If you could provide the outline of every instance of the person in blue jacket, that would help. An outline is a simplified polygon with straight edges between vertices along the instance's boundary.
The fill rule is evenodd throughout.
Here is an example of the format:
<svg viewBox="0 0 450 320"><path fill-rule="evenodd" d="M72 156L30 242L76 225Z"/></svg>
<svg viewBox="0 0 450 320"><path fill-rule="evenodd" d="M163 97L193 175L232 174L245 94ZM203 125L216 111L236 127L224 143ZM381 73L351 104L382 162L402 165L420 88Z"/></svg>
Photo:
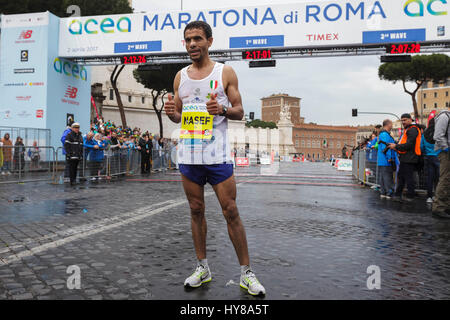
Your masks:
<svg viewBox="0 0 450 320"><path fill-rule="evenodd" d="M69 125L63 133L61 138L60 140L62 144L62 153L65 157L66 153L65 148L64 146L67 135L72 131L71 126L73 122L70 122ZM65 162L64 178L69 178L69 167L67 162ZM63 158L65 158L64 156Z"/></svg>
<svg viewBox="0 0 450 320"><path fill-rule="evenodd" d="M106 148L106 144L99 133L95 134L95 136L93 132L89 132L86 137L84 141L84 145L86 152L86 160L89 154L89 161L90 175L93 181L99 178L100 172L101 171L104 159L104 149Z"/></svg>
<svg viewBox="0 0 450 320"><path fill-rule="evenodd" d="M393 176L394 172L395 160L396 156L395 151L389 149L385 152L386 147L390 143L395 143L395 141L390 134L393 124L391 120L387 119L383 121L383 128L380 133L378 137L378 148L377 161L380 189L380 198L391 198L393 194L394 190Z"/></svg>
<svg viewBox="0 0 450 320"><path fill-rule="evenodd" d="M427 141L426 136L422 133L421 146L421 150L424 157L424 168L427 175L427 203L433 203L433 189L436 189L437 185L439 181L440 162L438 157L441 151L441 150L434 151L435 145L434 141ZM434 125L434 116L430 118L428 122L428 127Z"/></svg>

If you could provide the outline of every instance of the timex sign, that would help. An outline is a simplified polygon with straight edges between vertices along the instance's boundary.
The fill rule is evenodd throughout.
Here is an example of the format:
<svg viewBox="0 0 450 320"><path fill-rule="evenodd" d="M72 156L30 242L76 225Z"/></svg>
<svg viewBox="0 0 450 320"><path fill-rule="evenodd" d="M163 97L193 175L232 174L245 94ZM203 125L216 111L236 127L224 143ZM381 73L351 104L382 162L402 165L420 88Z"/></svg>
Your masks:
<svg viewBox="0 0 450 320"><path fill-rule="evenodd" d="M20 59L21 62L28 62L28 56L29 58L28 50L21 50Z"/></svg>

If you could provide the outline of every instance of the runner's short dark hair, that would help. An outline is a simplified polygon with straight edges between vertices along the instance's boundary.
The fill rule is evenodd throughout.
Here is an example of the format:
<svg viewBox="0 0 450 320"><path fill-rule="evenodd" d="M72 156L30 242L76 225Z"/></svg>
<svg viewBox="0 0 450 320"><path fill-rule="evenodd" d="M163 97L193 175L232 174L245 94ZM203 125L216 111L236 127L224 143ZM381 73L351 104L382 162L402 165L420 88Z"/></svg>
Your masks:
<svg viewBox="0 0 450 320"><path fill-rule="evenodd" d="M387 124L393 122L389 119L387 119L383 121L383 126L384 128Z"/></svg>
<svg viewBox="0 0 450 320"><path fill-rule="evenodd" d="M201 29L203 30L205 34L207 39L211 38L212 36L212 31L211 26L207 23L203 21L199 20L201 21L193 21L186 25L186 26L183 33L185 36L185 32L188 30L193 29Z"/></svg>

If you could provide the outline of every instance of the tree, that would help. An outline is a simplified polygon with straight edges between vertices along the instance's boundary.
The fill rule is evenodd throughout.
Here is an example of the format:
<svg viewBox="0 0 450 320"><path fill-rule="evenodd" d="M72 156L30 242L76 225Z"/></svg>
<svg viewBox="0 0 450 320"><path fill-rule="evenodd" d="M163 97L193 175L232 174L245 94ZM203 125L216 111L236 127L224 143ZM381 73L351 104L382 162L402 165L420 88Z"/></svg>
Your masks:
<svg viewBox="0 0 450 320"><path fill-rule="evenodd" d="M246 127L263 128L267 128L274 129L278 128L275 122L266 122L259 119L255 119L246 123Z"/></svg>
<svg viewBox="0 0 450 320"><path fill-rule="evenodd" d="M13 14L28 13L49 11L59 17L66 17L70 15L66 11L68 6L75 5L80 6L81 16L99 15L106 15L124 13L132 13L133 11L127 0L109 0L107 1L101 0L27 0L0 0L0 13L7 14Z"/></svg>
<svg viewBox="0 0 450 320"><path fill-rule="evenodd" d="M404 92L410 95L412 99L415 118L419 120L419 115L416 97L417 92L425 81L441 82L450 77L450 57L444 54L433 54L431 55L423 55L413 56L411 62L384 63L379 67L378 74L380 79L393 82L394 84L398 81L402 81ZM414 82L416 85L413 90L408 90L406 86L406 82Z"/></svg>
<svg viewBox="0 0 450 320"><path fill-rule="evenodd" d="M152 100L152 106L158 118L160 130L160 137L163 137L162 111L165 103L164 99L168 92L174 92L173 83L175 77L179 70L180 70L189 64L163 64L159 70L155 70L147 71L141 67L133 71L134 78L146 88L151 90ZM161 107L158 109L158 99L161 99Z"/></svg>
<svg viewBox="0 0 450 320"><path fill-rule="evenodd" d="M101 0L62 0L63 4L64 11L65 13L66 8L72 5L76 5L80 7L82 16L104 15L121 14L132 13L133 11L128 2L128 0L107 0L109 1ZM64 15L67 16L66 12ZM46 1L42 0L40 1Z"/></svg>
<svg viewBox="0 0 450 320"><path fill-rule="evenodd" d="M123 69L124 69L125 65L121 65L121 66L116 65L113 71L110 76L110 81L112 86L115 93L118 106L120 115L121 117L122 127L125 128L127 127L127 123L124 109L120 93L117 86L117 80L119 76Z"/></svg>

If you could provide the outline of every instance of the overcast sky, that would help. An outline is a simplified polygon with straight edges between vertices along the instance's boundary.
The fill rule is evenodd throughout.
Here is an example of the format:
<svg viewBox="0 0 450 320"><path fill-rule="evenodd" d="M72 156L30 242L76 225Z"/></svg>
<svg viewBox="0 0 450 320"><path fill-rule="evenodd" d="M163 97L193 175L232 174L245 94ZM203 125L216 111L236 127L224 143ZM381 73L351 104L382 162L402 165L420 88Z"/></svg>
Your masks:
<svg viewBox="0 0 450 320"><path fill-rule="evenodd" d="M353 57L278 59L276 68L257 68L249 69L247 62L240 61L226 62L235 69L238 76L240 89L243 99L244 107L246 114L254 110L256 117L260 117L261 103L260 98L275 93L284 93L301 98L301 115L306 118L306 122L314 122L319 124L350 125L379 123L388 116L380 115L361 115L357 118L351 118L351 109L356 107L361 111L391 112L399 115L406 112L412 112L412 103L409 95L404 93L401 84L394 84L379 80L377 71L380 61L378 56L359 56ZM192 10L196 9L258 5L293 2L309 2L300 0L296 1L280 0L178 0L133 0L133 6L136 12L140 12L181 10L181 2L184 10Z"/></svg>

